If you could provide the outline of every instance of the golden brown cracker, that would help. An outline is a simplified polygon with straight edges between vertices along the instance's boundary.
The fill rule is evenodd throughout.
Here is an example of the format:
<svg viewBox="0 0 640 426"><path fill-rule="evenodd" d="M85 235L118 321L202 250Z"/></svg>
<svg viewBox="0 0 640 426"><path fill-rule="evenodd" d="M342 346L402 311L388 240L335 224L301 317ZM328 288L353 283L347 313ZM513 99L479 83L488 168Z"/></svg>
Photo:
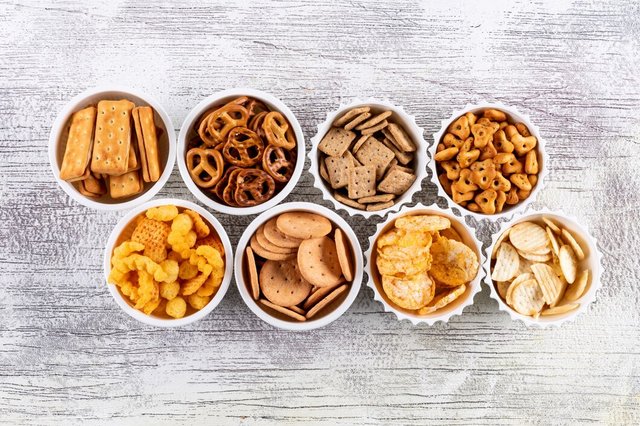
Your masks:
<svg viewBox="0 0 640 426"><path fill-rule="evenodd" d="M82 178L86 173L91 155L96 117L96 107L90 106L74 113L72 116L63 159L60 171L60 179L68 181L73 181Z"/></svg>
<svg viewBox="0 0 640 426"><path fill-rule="evenodd" d="M143 178L145 182L156 182L159 178L161 173L160 168L158 150L158 142L154 120L154 112L152 108L148 106L143 106L134 108L133 115L138 143L139 150L141 155L141 164L143 171Z"/></svg>
<svg viewBox="0 0 640 426"><path fill-rule="evenodd" d="M92 158L91 163L91 170L95 173L105 173L114 176L121 175L127 172L131 139L131 112L135 105L126 99L117 101L103 100L98 103L96 125Z"/></svg>

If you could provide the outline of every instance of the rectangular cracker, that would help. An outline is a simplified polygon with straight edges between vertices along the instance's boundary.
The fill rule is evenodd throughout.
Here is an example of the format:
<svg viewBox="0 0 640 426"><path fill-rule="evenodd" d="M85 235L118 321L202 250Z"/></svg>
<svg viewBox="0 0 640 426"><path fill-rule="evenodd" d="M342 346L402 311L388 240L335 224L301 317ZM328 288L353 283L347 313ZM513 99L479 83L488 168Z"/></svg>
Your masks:
<svg viewBox="0 0 640 426"><path fill-rule="evenodd" d="M72 116L63 159L60 171L60 179L67 181L72 181L80 179L84 177L87 171L91 155L96 118L96 107L90 106L74 113Z"/></svg>
<svg viewBox="0 0 640 426"><path fill-rule="evenodd" d="M391 150L374 137L369 137L362 145L355 155L356 159L364 165L372 165L376 167L376 179L379 180L383 177L385 171L395 155L392 150Z"/></svg>
<svg viewBox="0 0 640 426"><path fill-rule="evenodd" d="M386 202L373 204L368 204L366 208L367 211L376 211L383 210L390 207L394 205L394 201L390 201Z"/></svg>
<svg viewBox="0 0 640 426"><path fill-rule="evenodd" d="M109 181L109 186L110 196L115 199L135 195L142 191L143 187L143 184L138 171L133 171L117 176L110 176Z"/></svg>
<svg viewBox="0 0 640 426"><path fill-rule="evenodd" d="M96 177L91 174L89 177L81 182L82 187L88 192L92 193L96 196L100 196L106 194L106 188L102 179Z"/></svg>
<svg viewBox="0 0 640 426"><path fill-rule="evenodd" d="M345 157L332 157L330 156L325 158L325 164L330 184L333 189L339 189L347 186L349 182L349 170L353 167L350 160Z"/></svg>
<svg viewBox="0 0 640 426"><path fill-rule="evenodd" d="M385 203L395 199L395 195L393 194L380 194L372 196L366 197L365 197L358 199L358 202L363 204L378 203Z"/></svg>
<svg viewBox="0 0 640 426"><path fill-rule="evenodd" d="M345 158L349 160L350 162L350 167L355 167L362 166L362 164L355 158L351 152L352 151L347 150L343 156L343 158Z"/></svg>
<svg viewBox="0 0 640 426"><path fill-rule="evenodd" d="M395 123L389 123L387 127L390 133L393 137L392 142L401 150L407 152L413 152L417 149L415 145L409 136L408 136L403 128Z"/></svg>
<svg viewBox="0 0 640 426"><path fill-rule="evenodd" d="M140 169L140 162L138 161L135 146L136 144L132 142L130 145L129 155L128 166L127 172L128 172Z"/></svg>
<svg viewBox="0 0 640 426"><path fill-rule="evenodd" d="M334 198L338 201L344 204L352 207L357 209L364 210L366 209L366 206L356 201L344 196L338 192L336 192L338 191L334 192Z"/></svg>
<svg viewBox="0 0 640 426"><path fill-rule="evenodd" d="M160 169L158 151L158 140L156 132L156 127L154 121L154 113L152 108L148 106L134 107L133 115L141 161L142 175L145 182L156 182L160 177Z"/></svg>
<svg viewBox="0 0 640 426"><path fill-rule="evenodd" d="M398 195L403 194L412 184L416 178L415 174L409 173L398 168L400 166L392 166L389 170L382 181L378 185L377 189L382 192Z"/></svg>
<svg viewBox="0 0 640 426"><path fill-rule="evenodd" d="M352 199L358 199L363 197L375 195L376 193L376 167L372 165L356 167L350 169L350 171L348 186L348 197Z"/></svg>
<svg viewBox="0 0 640 426"><path fill-rule="evenodd" d="M111 175L119 175L127 173L129 152L131 140L131 112L135 105L126 99L118 101L103 100L98 103L96 126L91 166L92 173L105 173Z"/></svg>
<svg viewBox="0 0 640 426"><path fill-rule="evenodd" d="M353 132L340 128L332 127L323 138L319 144L318 149L329 156L341 157L349 147L357 135Z"/></svg>
<svg viewBox="0 0 640 426"><path fill-rule="evenodd" d="M414 157L412 153L399 150L386 136L382 143L393 152L398 162L405 165L412 161Z"/></svg>

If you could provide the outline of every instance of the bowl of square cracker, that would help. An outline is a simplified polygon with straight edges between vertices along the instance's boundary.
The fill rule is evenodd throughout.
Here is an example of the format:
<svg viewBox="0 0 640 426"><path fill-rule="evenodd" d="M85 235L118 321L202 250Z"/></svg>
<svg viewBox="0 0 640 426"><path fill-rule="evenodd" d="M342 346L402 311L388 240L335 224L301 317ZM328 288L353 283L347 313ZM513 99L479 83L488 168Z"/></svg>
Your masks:
<svg viewBox="0 0 640 426"><path fill-rule="evenodd" d="M339 318L353 303L359 291L363 273L363 256L357 237L349 225L335 212L316 204L299 202L281 204L263 213L251 222L239 240L235 260L235 276L238 289L245 303L259 318L273 326L287 330L300 331L315 329L325 326Z"/></svg>
<svg viewBox="0 0 640 426"><path fill-rule="evenodd" d="M99 210L122 210L131 208L146 202L159 192L170 177L175 161L176 144L174 127L168 115L158 102L146 94L127 88L109 86L90 89L74 97L60 112L52 127L49 140L49 158L54 176L59 185L72 199L85 206Z"/></svg>
<svg viewBox="0 0 640 426"><path fill-rule="evenodd" d="M310 171L314 178L314 186L321 191L324 199L330 201L336 208L345 210L351 215L361 215L366 218L373 216L384 216L387 212L396 211L405 203L411 202L413 194L421 189L421 183L427 175L427 145L423 137L423 129L418 126L414 116L407 114L404 109L384 100L366 99L356 99L349 103L341 105L336 111L328 113L325 121L318 125L318 132L311 140L312 144L309 156L311 164Z"/></svg>

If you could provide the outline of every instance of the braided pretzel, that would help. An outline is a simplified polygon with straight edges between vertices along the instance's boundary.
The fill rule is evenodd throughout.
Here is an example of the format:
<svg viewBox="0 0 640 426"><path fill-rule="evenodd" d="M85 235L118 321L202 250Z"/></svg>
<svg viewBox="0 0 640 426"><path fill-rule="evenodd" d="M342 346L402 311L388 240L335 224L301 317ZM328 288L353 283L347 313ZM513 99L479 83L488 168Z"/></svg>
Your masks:
<svg viewBox="0 0 640 426"><path fill-rule="evenodd" d="M267 114L264 119L263 126L268 142L272 145L281 147L290 150L294 148L296 143L295 138L291 138L287 131L289 130L290 126L286 119L278 111L272 111Z"/></svg>
<svg viewBox="0 0 640 426"><path fill-rule="evenodd" d="M262 157L264 149L264 145L258 135L247 128L241 127L236 127L229 132L227 141L224 145L222 152L225 159L233 165L243 167L249 167L254 165L260 161Z"/></svg>
<svg viewBox="0 0 640 426"><path fill-rule="evenodd" d="M187 153L186 163L191 177L196 185L205 188L209 188L215 185L221 179L224 166L224 160L220 152L212 149L192 148Z"/></svg>
<svg viewBox="0 0 640 426"><path fill-rule="evenodd" d="M236 127L246 127L249 116L247 109L240 105L230 103L214 111L209 117L207 123L207 130L212 139L215 140L215 145L219 144L225 141L229 132Z"/></svg>
<svg viewBox="0 0 640 426"><path fill-rule="evenodd" d="M266 140L266 135L263 127L264 119L267 115L269 111L262 111L253 116L248 123L248 127L257 134L263 139Z"/></svg>
<svg viewBox="0 0 640 426"><path fill-rule="evenodd" d="M275 147L272 145L268 145L265 149L262 161L263 169L279 183L285 183L289 181L294 171L296 160L295 155L295 151L289 151L279 147Z"/></svg>
<svg viewBox="0 0 640 426"><path fill-rule="evenodd" d="M242 207L253 206L260 204L270 199L273 195L275 191L275 184L274 180L269 174L262 170L258 169L242 169L236 176L236 186L234 192L234 199L237 204Z"/></svg>

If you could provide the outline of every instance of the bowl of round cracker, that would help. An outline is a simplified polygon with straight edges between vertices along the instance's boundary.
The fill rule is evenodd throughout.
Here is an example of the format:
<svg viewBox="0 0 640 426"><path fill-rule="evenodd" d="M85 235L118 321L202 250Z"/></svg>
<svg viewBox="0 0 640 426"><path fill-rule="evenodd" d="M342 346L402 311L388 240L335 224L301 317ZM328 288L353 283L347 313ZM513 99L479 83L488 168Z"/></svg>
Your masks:
<svg viewBox="0 0 640 426"><path fill-rule="evenodd" d="M314 186L321 191L323 198L331 202L335 208L347 211L351 216L360 215L366 218L374 216L384 217L388 212L397 211L403 204L411 202L413 194L421 189L421 183L427 175L426 170L428 159L422 128L417 125L415 117L407 113L404 109L385 100L370 99L356 99L346 104L341 104L337 110L328 113L325 121L317 126L317 134L311 139L310 162L310 171L314 178Z"/></svg>
<svg viewBox="0 0 640 426"><path fill-rule="evenodd" d="M374 291L374 299L381 303L385 311L394 313L399 320L408 320L414 324L425 323L432 325L438 321L447 322L452 316L461 315L465 307L473 304L474 295L479 292L482 275L482 256L481 245L470 228L450 209L441 209L436 205L426 206L418 204L412 207L404 207L389 216L387 220L378 224L376 233L369 238L369 248L365 254L367 262L366 269L368 280L367 285Z"/></svg>
<svg viewBox="0 0 640 426"><path fill-rule="evenodd" d="M120 308L130 316L145 324L162 327L176 327L192 323L203 318L216 308L227 292L232 276L233 254L230 241L223 227L213 215L195 203L178 199L156 199L134 208L121 219L110 234L104 253L104 273L109 291Z"/></svg>
<svg viewBox="0 0 640 426"><path fill-rule="evenodd" d="M235 276L238 289L245 303L259 318L273 326L287 330L300 331L323 327L338 319L353 303L360 289L363 271L363 256L357 237L349 225L336 213L324 207L311 203L293 202L283 204L264 212L251 222L239 240L235 260Z"/></svg>
<svg viewBox="0 0 640 426"><path fill-rule="evenodd" d="M537 211L531 211L522 216L502 224L498 232L493 235L484 266L486 273L485 283L490 287L491 297L497 301L499 309L508 313L513 320L520 320L528 326L541 327L559 326L586 311L595 298L600 285L602 255L597 247L597 241L590 234L588 228L575 218L561 212L544 209Z"/></svg>
<svg viewBox="0 0 640 426"><path fill-rule="evenodd" d="M249 88L234 88L218 92L205 98L192 109L183 122L178 139L177 157L181 176L190 191L198 200L211 209L233 215L253 215L267 210L281 203L293 189L300 177L304 166L305 150L304 134L294 113L278 98L268 93Z"/></svg>
<svg viewBox="0 0 640 426"><path fill-rule="evenodd" d="M429 148L431 179L438 189L438 195L446 199L450 205L464 215L473 217L477 220L507 218L524 211L536 198L543 186L548 170L548 159L545 147L545 140L541 137L539 129L527 115L510 106L499 103L480 102L475 104L467 104L462 110L454 111L448 119L442 120L440 130L433 135L434 142Z"/></svg>
<svg viewBox="0 0 640 426"><path fill-rule="evenodd" d="M124 210L137 206L149 200L158 193L170 177L175 161L176 150L175 131L171 120L160 104L150 96L137 90L115 86L104 86L86 90L70 100L57 116L50 133L48 154L54 176L59 185L72 199L85 206L99 210Z"/></svg>

